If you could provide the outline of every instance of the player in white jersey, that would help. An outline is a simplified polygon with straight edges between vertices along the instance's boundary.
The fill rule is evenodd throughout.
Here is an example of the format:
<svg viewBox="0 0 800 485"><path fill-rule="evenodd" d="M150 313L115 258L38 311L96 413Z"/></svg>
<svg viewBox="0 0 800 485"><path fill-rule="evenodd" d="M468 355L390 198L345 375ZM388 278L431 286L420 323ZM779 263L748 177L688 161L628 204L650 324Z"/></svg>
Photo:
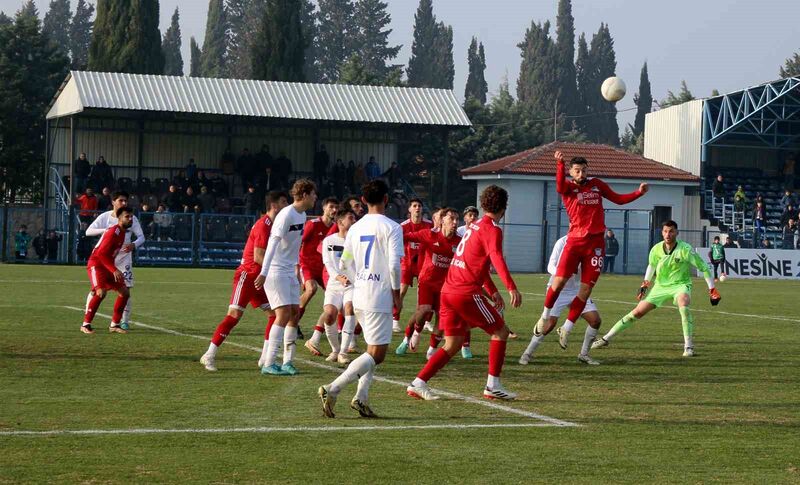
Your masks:
<svg viewBox="0 0 800 485"><path fill-rule="evenodd" d="M280 375L294 375L298 373L292 362L296 349L297 331L300 297L299 254L303 228L306 221L306 211L314 207L317 199L315 183L307 179L300 179L295 182L292 189L293 204L282 209L277 215L272 227L260 274L254 282L256 289L264 288L271 307L275 311L276 317L274 324L270 330L268 349L261 374ZM274 363L282 341L284 345L283 366Z"/></svg>
<svg viewBox="0 0 800 485"><path fill-rule="evenodd" d="M350 228L346 238L340 269L354 285L353 303L356 316L362 327L364 340L367 344L367 351L352 361L345 371L331 383L320 387L317 392L322 401L323 415L334 418L334 406L339 393L349 383L358 379L357 393L349 405L363 417L376 417L368 403L368 393L375 367L383 361L392 336L392 316L393 306L402 311L402 299L400 295L401 260L404 255L404 248L402 227L384 215L385 208L388 203L388 185L382 180L378 179L362 186L362 200L368 205L368 213Z"/></svg>
<svg viewBox="0 0 800 485"><path fill-rule="evenodd" d="M459 237L463 237L466 231L466 228L474 221L478 218L479 214L478 209L474 206L467 206L463 212L463 217L464 225L457 228L456 232Z"/></svg>
<svg viewBox="0 0 800 485"><path fill-rule="evenodd" d="M353 297L353 286L339 268L347 233L356 220L355 212L348 208L340 208L334 217L338 232L325 237L321 243L322 259L328 278L325 287L323 311L319 318L317 325L324 326L324 330L332 350L326 360L330 362L337 362L342 365L347 365L350 361L346 354L351 342L356 323L356 319L352 303ZM315 355L321 355L319 348L321 336L317 331L304 345ZM343 342L344 347L340 347L337 322L337 317L340 312L344 315Z"/></svg>
<svg viewBox="0 0 800 485"><path fill-rule="evenodd" d="M556 325L559 317L563 309L568 308L580 290L580 280L581 274L579 266L578 271L567 281L552 310L546 324L540 319L534 327L534 333L528 346L518 361L523 365L527 365L533 357L535 351L541 343L546 335L550 333ZM590 365L598 365L600 364L589 356L589 350L601 324L601 317L593 301L589 298L581 316L588 323L581 351L578 357L578 361ZM548 286L552 285L562 253L567 241L567 235L558 240L552 250L548 264L548 271L551 275ZM566 322L557 331L559 338L559 344L564 351L567 347L567 337L572 328L571 322Z"/></svg>
<svg viewBox="0 0 800 485"><path fill-rule="evenodd" d="M133 263L133 252L145 243L145 238L139 220L134 215L132 228L125 233L125 242L115 258L115 266L122 273L126 286L129 290L134 286ZM114 191L112 195L112 209L99 215L86 230L86 235L90 237L101 236L108 228L118 224L118 220L114 214L119 208L128 206L129 193L122 191ZM120 333L126 333L129 329L129 325L131 310L131 298L129 298L123 313L119 327L116 331ZM87 308L94 293L90 292L87 296Z"/></svg>

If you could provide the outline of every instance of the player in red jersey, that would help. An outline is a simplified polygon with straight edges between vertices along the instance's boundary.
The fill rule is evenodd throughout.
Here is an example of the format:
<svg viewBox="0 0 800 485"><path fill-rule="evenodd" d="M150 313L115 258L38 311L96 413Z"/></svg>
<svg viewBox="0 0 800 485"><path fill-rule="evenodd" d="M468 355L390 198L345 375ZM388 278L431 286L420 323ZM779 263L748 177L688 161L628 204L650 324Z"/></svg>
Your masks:
<svg viewBox="0 0 800 485"><path fill-rule="evenodd" d="M422 264L421 252L418 243L408 241L405 244L405 255L401 261L401 291L400 289L401 300L403 300L408 290L413 284L413 280L419 276ZM434 226L432 221L423 218L422 213L423 205L421 200L417 198L412 198L409 202L409 218L400 224L404 235L411 232L416 232L425 229L430 229ZM397 333L401 331L399 320L400 318L400 312L396 307L393 311L393 332Z"/></svg>
<svg viewBox="0 0 800 485"><path fill-rule="evenodd" d="M560 293L569 279L581 268L581 284L578 294L571 303L567 319L559 336L561 348L566 349L568 336L574 324L584 311L588 299L601 273L605 251L604 233L606 229L604 218L603 197L618 205L628 204L643 196L648 190L648 184L642 182L638 190L627 194L620 194L613 191L608 184L597 178L588 178L588 161L581 157L575 157L569 163L569 171L572 181L567 180L565 173L565 164L561 151L556 151L554 155L557 162L556 173L557 192L561 195L570 223L567 239L554 279L545 296L544 307L541 317L535 329L541 334Z"/></svg>
<svg viewBox="0 0 800 485"><path fill-rule="evenodd" d="M506 343L509 333L503 318L499 312L504 308L504 302L499 293L493 293L494 307L482 295L482 286L489 277L489 265L493 266L509 292L512 307L520 307L522 300L503 257L502 245L503 235L497 223L505 214L508 198L507 190L492 184L482 192L480 199L485 214L483 218L470 224L455 252L441 293L440 304L440 324L445 336L445 344L429 360L407 389L407 395L420 399L431 400L437 398L426 383L460 350L466 329L472 327L479 327L491 336L489 347L489 369L487 382L483 396L489 399L513 400L517 395L506 390L499 381L506 350Z"/></svg>
<svg viewBox="0 0 800 485"><path fill-rule="evenodd" d="M307 221L304 225L299 258L300 266L300 272L303 284L303 292L300 297L300 302L298 318L298 338L302 338L299 326L307 305L314 296L321 285L325 289L326 281L323 277L324 266L319 248L322 241L328 234L330 230L335 229L334 219L340 202L334 196L324 199L322 206L323 216ZM324 332L324 329L315 326L315 331Z"/></svg>
<svg viewBox="0 0 800 485"><path fill-rule="evenodd" d="M115 302L111 323L109 329L113 333L128 333L119 325L130 294L122 273L116 268L115 259L117 254L124 244L126 231L133 225L133 210L126 206L116 209L115 216L118 220L117 224L106 229L87 262L87 271L91 284L92 297L86 306L84 322L81 328L82 333L91 334L95 333L91 324L98 308L106 296L108 290L113 290L117 292L118 296Z"/></svg>
<svg viewBox="0 0 800 485"><path fill-rule="evenodd" d="M274 313L271 309L264 290L257 290L253 284L260 271L274 219L279 211L288 205L289 196L285 192L270 191L265 198L267 213L255 222L250 231L242 256L241 262L234 275L231 296L227 314L217 327L213 335L207 352L201 357L200 362L209 371L217 371L215 360L218 349L242 317L248 303L254 308L259 308L267 314L268 322L265 332L265 340L262 352L262 357L259 361L259 367L262 367L263 354L266 352L270 328L275 319Z"/></svg>

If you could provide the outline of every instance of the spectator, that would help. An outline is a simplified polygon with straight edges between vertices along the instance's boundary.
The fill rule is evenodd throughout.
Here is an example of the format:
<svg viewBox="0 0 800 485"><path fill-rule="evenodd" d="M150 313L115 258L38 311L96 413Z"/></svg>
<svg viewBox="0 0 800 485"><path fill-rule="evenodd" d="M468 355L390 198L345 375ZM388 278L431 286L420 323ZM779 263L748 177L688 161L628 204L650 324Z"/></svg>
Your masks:
<svg viewBox="0 0 800 485"><path fill-rule="evenodd" d="M167 193L162 201L162 203L169 211L174 213L182 211L182 199L181 195L178 191L178 187L174 184L169 185L169 192Z"/></svg>
<svg viewBox="0 0 800 485"><path fill-rule="evenodd" d="M365 169L360 161L355 169L354 176L354 185L352 188L354 193L361 193L361 187L368 181Z"/></svg>
<svg viewBox="0 0 800 485"><path fill-rule="evenodd" d="M92 187L87 187L84 194L76 198L76 204L80 207L79 217L81 221L91 223L98 208L98 200L93 191Z"/></svg>
<svg viewBox="0 0 800 485"><path fill-rule="evenodd" d="M107 187L103 187L101 194L97 198L97 210L102 211L108 211L111 207L111 192L110 188L106 186Z"/></svg>
<svg viewBox="0 0 800 485"><path fill-rule="evenodd" d="M184 212L197 212L200 208L198 199L196 195L192 186L188 186L182 200L181 204Z"/></svg>
<svg viewBox="0 0 800 485"><path fill-rule="evenodd" d="M63 240L62 236L58 234L54 230L50 230L46 240L47 256L47 262L53 262L58 260L58 255L59 243Z"/></svg>
<svg viewBox="0 0 800 485"><path fill-rule="evenodd" d="M196 187L198 183L198 169L194 159L190 157L188 165L185 168L185 174L189 185Z"/></svg>
<svg viewBox="0 0 800 485"><path fill-rule="evenodd" d="M755 203L762 202L763 205L766 206L766 202L765 201L762 193L758 192L756 195L755 199Z"/></svg>
<svg viewBox="0 0 800 485"><path fill-rule="evenodd" d="M726 241L723 247L727 249L734 248L734 249L738 249L738 248L737 244L733 241L731 237L729 236L730 235L726 236Z"/></svg>
<svg viewBox="0 0 800 485"><path fill-rule="evenodd" d="M242 186L242 191L247 191L248 184L258 175L258 169L256 160L250 155L249 149L244 148L236 163L236 168L241 178Z"/></svg>
<svg viewBox="0 0 800 485"><path fill-rule="evenodd" d="M770 240L766 238L763 238L761 245L761 248L766 249L774 249L774 248Z"/></svg>
<svg viewBox="0 0 800 485"><path fill-rule="evenodd" d="M718 281L719 275L718 277L720 265L722 266L722 273L724 276L726 258L724 246L720 242L720 236L715 236L708 254L709 259L712 263L714 276L714 280Z"/></svg>
<svg viewBox="0 0 800 485"><path fill-rule="evenodd" d="M344 193L344 189L347 184L347 169L341 159L337 159L335 164L333 168L332 179L334 186L334 190L337 198L342 200Z"/></svg>
<svg viewBox="0 0 800 485"><path fill-rule="evenodd" d="M31 236L27 232L27 225L21 225L18 231L15 235L15 255L17 261L24 261L27 257L28 247L31 241Z"/></svg>
<svg viewBox="0 0 800 485"><path fill-rule="evenodd" d="M614 273L615 260L619 252L619 243L615 236L614 232L610 229L608 229L605 238L605 258L603 268L603 272L607 272Z"/></svg>
<svg viewBox="0 0 800 485"><path fill-rule="evenodd" d="M397 162L392 162L391 166L385 171L382 175L387 181L391 189L398 187L401 176L400 168Z"/></svg>
<svg viewBox="0 0 800 485"><path fill-rule="evenodd" d="M229 197L229 192L228 185L222 177L217 174L212 174L210 179L211 190L216 197Z"/></svg>
<svg viewBox="0 0 800 485"><path fill-rule="evenodd" d="M115 186L115 181L112 169L106 161L104 157L101 154L93 167L89 176L90 184L95 191L107 186L111 187Z"/></svg>
<svg viewBox="0 0 800 485"><path fill-rule="evenodd" d="M33 240L33 246L34 250L38 257L40 262L44 262L47 254L46 237L46 233L43 228Z"/></svg>
<svg viewBox="0 0 800 485"><path fill-rule="evenodd" d="M795 219L793 218L788 221L787 225L783 227L783 249L796 249L798 240L798 227Z"/></svg>
<svg viewBox="0 0 800 485"><path fill-rule="evenodd" d="M784 176L784 188L787 190L794 191L795 165L795 160L794 155L789 154L786 158L784 163L782 172Z"/></svg>
<svg viewBox="0 0 800 485"><path fill-rule="evenodd" d="M198 170L198 183L199 187L201 187L205 186L210 187L211 183L211 181L207 176L205 171L200 170L199 172Z"/></svg>
<svg viewBox="0 0 800 485"><path fill-rule="evenodd" d="M720 173L712 184L712 191L714 199L723 199L724 202L725 194L725 187L723 181L723 177Z"/></svg>
<svg viewBox="0 0 800 485"><path fill-rule="evenodd" d="M381 173L380 168L376 162L374 156L370 156L368 163L365 167L365 171L366 175L368 181L372 181L380 177Z"/></svg>
<svg viewBox="0 0 800 485"><path fill-rule="evenodd" d="M227 148L220 159L220 169L224 175L228 175L229 176L235 174L235 158L232 152Z"/></svg>
<svg viewBox="0 0 800 485"><path fill-rule="evenodd" d="M154 234L153 213L152 215L153 208L145 201L141 206L140 212L138 216L140 223L146 238L152 238Z"/></svg>
<svg viewBox="0 0 800 485"><path fill-rule="evenodd" d="M243 201L245 208L245 214L250 215L258 215L260 207L260 202L254 186L251 183L248 187L248 191L244 194Z"/></svg>
<svg viewBox="0 0 800 485"><path fill-rule="evenodd" d="M791 204L786 207L781 216L780 223L781 227L784 227L788 225L790 220L797 219L798 213Z"/></svg>
<svg viewBox="0 0 800 485"><path fill-rule="evenodd" d="M167 211L167 206L164 204L160 204L155 214L153 214L153 221L155 225L155 238L160 241L163 240L171 240L172 234L172 226L173 218L172 214Z"/></svg>
<svg viewBox="0 0 800 485"><path fill-rule="evenodd" d="M763 201L757 201L756 206L753 211L753 215L754 227L756 231L762 233L760 234L765 234L766 230L766 210Z"/></svg>
<svg viewBox="0 0 800 485"><path fill-rule="evenodd" d="M737 190L734 195L734 207L736 211L746 211L748 207L749 201L744 191L743 186L739 185Z"/></svg>
<svg viewBox="0 0 800 485"><path fill-rule="evenodd" d="M793 192L789 190L785 190L784 194L780 200L781 209L784 210L789 206L798 207L796 196Z"/></svg>
<svg viewBox="0 0 800 485"><path fill-rule="evenodd" d="M274 166L272 171L272 175L275 179L276 186L282 190L287 189L289 185L289 178L292 172L292 167L291 160L286 156L285 151L281 150L278 157L274 162Z"/></svg>
<svg viewBox="0 0 800 485"><path fill-rule="evenodd" d="M345 184L350 192L354 191L355 185L354 178L356 169L355 162L352 160L350 160L346 168L345 175Z"/></svg>
<svg viewBox="0 0 800 485"><path fill-rule="evenodd" d="M317 184L321 186L326 175L330 164L330 157L324 144L322 144L319 151L314 154L313 171L314 178L317 182ZM341 162L340 158L337 162Z"/></svg>
<svg viewBox="0 0 800 485"><path fill-rule="evenodd" d="M200 189L200 194L198 197L199 204L202 212L207 213L212 213L215 211L216 199L207 186L202 186Z"/></svg>
<svg viewBox="0 0 800 485"><path fill-rule="evenodd" d="M187 188L189 185L188 179L186 177L184 170L178 170L177 174L172 178L171 183L181 190Z"/></svg>
<svg viewBox="0 0 800 485"><path fill-rule="evenodd" d="M91 166L87 159L86 154L82 152L79 157L73 163L73 193L81 193L85 190L91 171Z"/></svg>

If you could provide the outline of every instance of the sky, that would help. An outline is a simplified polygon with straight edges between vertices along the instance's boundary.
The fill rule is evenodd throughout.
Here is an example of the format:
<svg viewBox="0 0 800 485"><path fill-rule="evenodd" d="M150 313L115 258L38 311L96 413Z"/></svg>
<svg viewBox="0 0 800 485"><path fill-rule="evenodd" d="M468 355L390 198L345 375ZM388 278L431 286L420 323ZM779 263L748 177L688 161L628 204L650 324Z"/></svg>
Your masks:
<svg viewBox="0 0 800 485"><path fill-rule="evenodd" d="M638 89L639 75L643 62L647 61L654 99L662 100L669 90L678 91L682 80L686 80L689 88L696 97L707 97L714 88L723 94L778 78L778 69L791 54L800 50L800 26L800 0L673 0L669 2L650 0L572 0L576 36L585 31L588 40L602 22L608 23L615 45L617 60L617 75L627 83L628 95L616 105L620 110L633 107L633 94ZM467 50L471 37L475 36L484 43L487 61L486 77L491 97L506 77L514 95L521 57L518 45L531 22L549 20L554 25L558 0L433 0L435 16L454 28L455 94L462 100L467 73ZM188 66L189 37L194 36L202 46L208 2L204 0L161 0L161 32L165 31L176 6L180 9L184 62ZM393 31L389 40L403 46L395 63L407 64L411 49L414 17L419 0L385 0L389 5ZM10 15L22 5L22 0L0 0L0 9ZM634 112L619 114L620 127L632 122ZM41 14L46 10L49 0L35 0Z"/></svg>

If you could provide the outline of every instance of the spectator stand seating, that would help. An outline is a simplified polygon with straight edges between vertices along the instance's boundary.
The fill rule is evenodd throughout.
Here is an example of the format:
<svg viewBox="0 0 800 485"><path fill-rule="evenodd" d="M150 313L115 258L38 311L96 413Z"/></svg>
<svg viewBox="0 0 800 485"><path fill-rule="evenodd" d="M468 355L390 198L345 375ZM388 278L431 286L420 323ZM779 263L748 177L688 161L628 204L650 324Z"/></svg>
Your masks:
<svg viewBox="0 0 800 485"><path fill-rule="evenodd" d="M250 228L257 218L253 216L224 214L201 214L200 219L200 230L198 246L198 263L202 266L213 266L236 267L240 262L242 253Z"/></svg>
<svg viewBox="0 0 800 485"><path fill-rule="evenodd" d="M141 265L193 265L194 258L195 215L190 213L182 214L166 214L171 220L171 224L164 226L160 225L156 220L158 213L139 214L140 219L145 219L149 221L153 221L154 227L142 229L149 236L146 242L136 253L136 264Z"/></svg>

